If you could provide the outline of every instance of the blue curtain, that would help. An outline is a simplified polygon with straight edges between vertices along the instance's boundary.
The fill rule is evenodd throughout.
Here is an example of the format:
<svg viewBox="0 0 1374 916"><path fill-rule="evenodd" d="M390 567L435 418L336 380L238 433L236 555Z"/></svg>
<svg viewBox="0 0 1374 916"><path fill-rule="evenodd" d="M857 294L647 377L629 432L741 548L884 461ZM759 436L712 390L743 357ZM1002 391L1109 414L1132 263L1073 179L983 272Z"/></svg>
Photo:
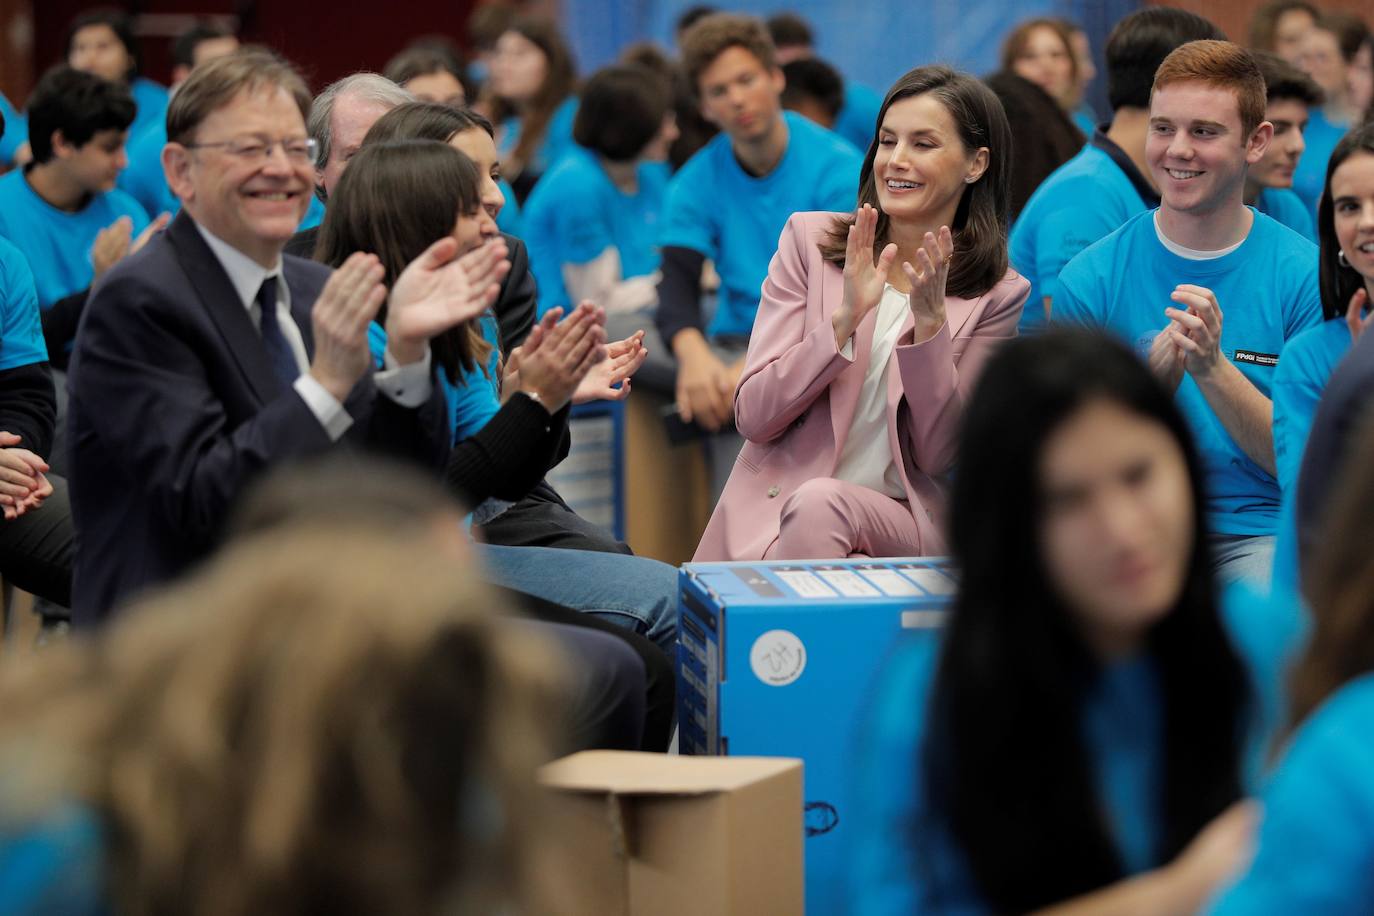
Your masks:
<svg viewBox="0 0 1374 916"><path fill-rule="evenodd" d="M1141 6L1140 0L932 0L923 4L890 0L791 0L740 0L715 6L763 16L787 10L803 15L812 25L819 55L836 66L846 77L882 92L904 71L924 63L945 62L983 76L996 68L1001 39L1016 22L1039 15L1064 16L1082 24L1090 38L1100 71L1102 67L1102 47L1114 22ZM613 61L625 44L648 39L671 49L674 22L695 0L563 0L564 24L584 75ZM1106 112L1104 80L1100 76L1088 99L1100 113Z"/></svg>

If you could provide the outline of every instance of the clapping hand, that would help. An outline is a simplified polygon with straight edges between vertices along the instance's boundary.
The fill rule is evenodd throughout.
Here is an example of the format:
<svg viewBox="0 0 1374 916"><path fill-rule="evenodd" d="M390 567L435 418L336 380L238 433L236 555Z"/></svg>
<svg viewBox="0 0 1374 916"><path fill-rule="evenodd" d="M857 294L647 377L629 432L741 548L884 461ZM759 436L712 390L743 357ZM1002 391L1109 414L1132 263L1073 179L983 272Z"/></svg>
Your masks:
<svg viewBox="0 0 1374 916"><path fill-rule="evenodd" d="M1363 332L1367 330L1374 321L1374 310L1367 316L1363 316L1363 310L1369 303L1369 295L1365 286L1361 286L1352 296L1348 304L1345 318L1352 337L1352 344L1358 341Z"/></svg>
<svg viewBox="0 0 1374 916"><path fill-rule="evenodd" d="M1223 363L1220 346L1223 315L1214 293L1205 287L1189 284L1180 284L1171 295L1172 299L1185 308L1166 308L1165 315L1175 323L1167 330L1184 356L1184 369L1196 378L1206 376Z"/></svg>
<svg viewBox="0 0 1374 916"><path fill-rule="evenodd" d="M46 462L31 451L19 447L22 440L20 436L0 430L0 509L5 520L14 520L29 510L37 508L53 491L51 484L45 477L45 472L49 469Z"/></svg>
<svg viewBox="0 0 1374 916"><path fill-rule="evenodd" d="M946 321L945 301L947 280L954 251L952 234L948 226L943 226L938 234L926 232L922 246L916 255L917 265L903 261L902 269L911 284L909 304L915 323L915 339L922 342L933 336Z"/></svg>
<svg viewBox="0 0 1374 916"><path fill-rule="evenodd" d="M500 281L510 269L505 241L499 236L458 258L458 242L449 236L436 242L407 266L393 284L387 316L388 348L399 363L405 365L422 360L427 342L433 337L481 314L496 301L500 288Z"/></svg>
<svg viewBox="0 0 1374 916"><path fill-rule="evenodd" d="M865 204L857 211L853 224L849 227L843 271L843 297L840 307L833 313L832 321L835 331L837 348L842 347L865 317L881 300L897 250L895 243L886 245L875 261L873 254L878 211L869 204Z"/></svg>
<svg viewBox="0 0 1374 916"><path fill-rule="evenodd" d="M641 330L624 339L610 343L606 346L607 356L590 371L579 386L572 400L576 405L594 400L623 400L630 395L630 379L643 364L649 352L643 345L645 331Z"/></svg>

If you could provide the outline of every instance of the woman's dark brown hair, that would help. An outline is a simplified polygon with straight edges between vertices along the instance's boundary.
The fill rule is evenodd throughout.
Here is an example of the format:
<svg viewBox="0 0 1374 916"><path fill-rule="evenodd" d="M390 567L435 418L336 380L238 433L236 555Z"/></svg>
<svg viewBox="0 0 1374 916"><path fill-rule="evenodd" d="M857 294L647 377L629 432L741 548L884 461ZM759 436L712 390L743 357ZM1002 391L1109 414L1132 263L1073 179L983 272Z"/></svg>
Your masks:
<svg viewBox="0 0 1374 916"><path fill-rule="evenodd" d="M315 252L315 260L338 268L354 251L374 252L385 269L384 283L391 286L408 264L439 239L452 234L457 219L475 214L480 208L480 177L472 161L442 140L406 139L375 141L373 127L332 193ZM460 371L485 370L493 346L483 338L478 320L470 320L436 337L431 343L434 357L456 383ZM384 118L400 112L422 119L426 112L406 112L418 108L452 112L444 106L427 103L404 104ZM385 322L385 305L377 321Z"/></svg>
<svg viewBox="0 0 1374 916"><path fill-rule="evenodd" d="M530 162L539 146L543 142L548 124L559 105L576 91L575 66L571 52L557 26L546 19L531 18L514 21L506 31L515 32L539 47L546 57L547 69L543 83L532 98L518 107L513 102L498 97L493 100L493 121L499 124L510 116L518 114L521 120L519 139L507 159L512 171L518 174Z"/></svg>
<svg viewBox="0 0 1374 916"><path fill-rule="evenodd" d="M880 126L889 108L897 101L929 93L945 107L958 129L961 142L969 152L985 147L989 150L988 167L979 179L965 187L952 224L954 251L947 283L947 294L963 298L975 298L987 292L1004 277L1008 268L1007 242L1010 183L1008 160L1013 141L1001 102L981 80L944 66L927 66L914 69L897 80L884 99L876 124ZM860 172L857 207L867 203L879 211L875 237L875 259L889 240L889 219L879 205L873 166L877 148L876 127ZM848 214L836 218L819 248L825 260L838 265L844 264L847 234L855 216Z"/></svg>
<svg viewBox="0 0 1374 916"><path fill-rule="evenodd" d="M1374 564L1370 560L1370 546L1374 538L1374 440L1374 415L1367 415L1344 464L1339 485L1331 489L1342 497L1330 501L1325 511L1323 533L1303 571L1304 592L1311 609L1311 638L1289 677L1290 725L1295 730L1322 702L1348 682L1374 669Z"/></svg>

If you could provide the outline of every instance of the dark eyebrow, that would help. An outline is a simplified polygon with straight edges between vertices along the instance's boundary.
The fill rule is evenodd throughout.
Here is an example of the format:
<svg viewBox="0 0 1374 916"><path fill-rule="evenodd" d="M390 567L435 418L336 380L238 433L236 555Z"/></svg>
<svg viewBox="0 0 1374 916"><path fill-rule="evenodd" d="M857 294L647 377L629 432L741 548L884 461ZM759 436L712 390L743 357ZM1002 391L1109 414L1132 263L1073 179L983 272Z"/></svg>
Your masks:
<svg viewBox="0 0 1374 916"><path fill-rule="evenodd" d="M1228 128L1223 123L1203 119L1201 120L1196 120L1191 123L1191 127L1206 127L1225 132Z"/></svg>

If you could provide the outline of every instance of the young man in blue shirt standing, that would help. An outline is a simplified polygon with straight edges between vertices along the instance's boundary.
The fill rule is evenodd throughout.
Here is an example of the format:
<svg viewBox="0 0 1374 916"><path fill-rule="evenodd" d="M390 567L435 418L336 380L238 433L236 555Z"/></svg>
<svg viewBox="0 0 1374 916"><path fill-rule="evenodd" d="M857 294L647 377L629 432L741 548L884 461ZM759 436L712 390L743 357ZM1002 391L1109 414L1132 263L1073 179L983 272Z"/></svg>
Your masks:
<svg viewBox="0 0 1374 916"><path fill-rule="evenodd" d="M1155 6L1124 17L1112 31L1105 48L1108 95L1115 115L1106 130L1097 130L1081 151L1046 179L1027 202L1010 231L1009 254L1012 264L1032 285L1019 328L1024 333L1044 327L1057 289L1059 272L1075 255L1124 224L1130 217L1159 205L1159 194L1144 160L1149 101L1155 72L1169 53L1185 42L1225 37L1210 22L1190 12Z"/></svg>
<svg viewBox="0 0 1374 916"><path fill-rule="evenodd" d="M1210 530L1218 573L1229 579L1269 577L1279 510L1271 420L1271 380L1285 341L1322 320L1316 273L1316 247L1296 233L1242 203L1247 169L1262 160L1274 129L1264 118L1265 92L1262 74L1248 51L1226 41L1196 41L1178 48L1158 68L1151 100L1146 159L1162 198L1160 209L1139 215L1074 258L1060 274L1054 309L1055 320L1103 326L1131 342L1175 395L1193 430L1204 466Z"/></svg>
<svg viewBox="0 0 1374 916"><path fill-rule="evenodd" d="M732 422L734 394L759 301L762 283L786 220L797 211L848 211L854 209L861 156L851 143L781 106L785 78L776 62L773 45L762 23L746 15L714 14L697 22L682 39L683 61L692 85L699 95L704 116L722 131L687 162L670 182L659 239L663 250L656 327L677 361L676 396L680 417L715 432ZM737 435L712 442L711 456L713 486L717 495L723 487L741 443ZM721 280L716 311L708 324L701 313L702 269L709 258Z"/></svg>

